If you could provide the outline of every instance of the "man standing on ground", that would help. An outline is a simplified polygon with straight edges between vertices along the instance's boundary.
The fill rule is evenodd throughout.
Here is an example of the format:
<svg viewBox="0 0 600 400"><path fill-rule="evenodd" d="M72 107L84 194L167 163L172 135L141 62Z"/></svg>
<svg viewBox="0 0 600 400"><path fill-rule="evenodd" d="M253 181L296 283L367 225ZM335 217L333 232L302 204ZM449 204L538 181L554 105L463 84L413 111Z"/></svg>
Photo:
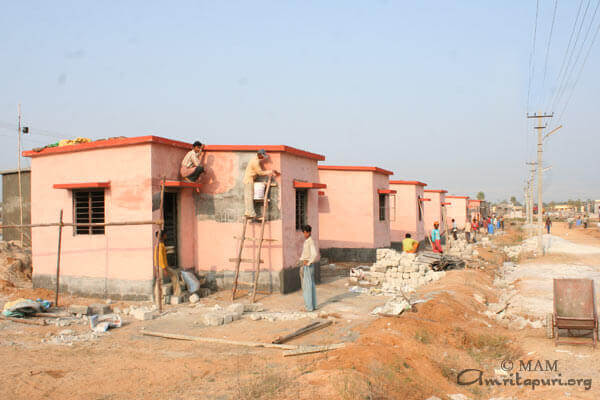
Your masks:
<svg viewBox="0 0 600 400"><path fill-rule="evenodd" d="M269 158L265 150L261 149L257 153L248 163L243 180L244 186L245 214L245 218L256 218L256 213L254 205L254 183L257 176L261 176L278 175L278 172L274 170L267 170L263 169L262 162Z"/></svg>
<svg viewBox="0 0 600 400"><path fill-rule="evenodd" d="M411 238L411 234L406 232L405 237L405 238L402 242L402 247L404 252L407 253L416 253L418 248L419 242Z"/></svg>
<svg viewBox="0 0 600 400"><path fill-rule="evenodd" d="M201 159L203 155L204 145L198 141L193 142L193 148L187 153L183 159L181 164L180 173L183 179L188 182L196 182L200 175L204 172L204 168L202 165Z"/></svg>
<svg viewBox="0 0 600 400"><path fill-rule="evenodd" d="M454 220L456 219L452 219L452 232L451 230L454 240L457 240L457 234L458 230L456 221Z"/></svg>
<svg viewBox="0 0 600 400"><path fill-rule="evenodd" d="M443 253L442 247L441 244L441 238L439 230L439 222L437 221L435 222L434 223L434 228L431 232L432 250L436 253Z"/></svg>
<svg viewBox="0 0 600 400"><path fill-rule="evenodd" d="M474 218L471 224L471 225L473 236L472 240L474 244L476 241L476 236L477 231L479 228L479 224L475 218Z"/></svg>
<svg viewBox="0 0 600 400"><path fill-rule="evenodd" d="M467 217L467 220L465 224L465 238L468 244L471 240L471 225Z"/></svg>
<svg viewBox="0 0 600 400"><path fill-rule="evenodd" d="M551 228L552 222L549 216L547 216L545 223L546 228L547 232L547 234L550 234L550 230Z"/></svg>
<svg viewBox="0 0 600 400"><path fill-rule="evenodd" d="M314 272L316 264L317 254L317 249L311 236L312 228L310 225L303 225L302 230L305 239L302 252L300 259L303 271L302 273L303 277L301 281L302 285L303 294L306 310L310 312L315 310L317 308L316 291Z"/></svg>

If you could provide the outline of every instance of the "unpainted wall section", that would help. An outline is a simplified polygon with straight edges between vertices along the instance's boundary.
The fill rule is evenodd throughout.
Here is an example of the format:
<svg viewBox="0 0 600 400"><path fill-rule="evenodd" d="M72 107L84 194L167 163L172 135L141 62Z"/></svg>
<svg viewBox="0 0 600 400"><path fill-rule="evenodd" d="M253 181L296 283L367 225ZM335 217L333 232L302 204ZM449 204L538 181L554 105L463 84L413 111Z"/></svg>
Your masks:
<svg viewBox="0 0 600 400"><path fill-rule="evenodd" d="M58 222L60 209L64 212L64 222L73 223L73 195L71 190L53 189L53 184L110 181L111 187L105 190L105 222L148 221L152 218L152 206L150 164L150 144L41 156L32 158L31 192L33 201L31 207L32 223ZM116 298L143 298L151 296L153 275L152 262L152 227L148 225L106 227L104 235L75 235L72 227L63 227L61 259L61 287L64 291L91 296L108 296ZM33 228L32 237L33 281L35 287L53 288L55 283L58 233L58 227L46 228ZM105 162L108 160L118 160L118 162Z"/></svg>
<svg viewBox="0 0 600 400"><path fill-rule="evenodd" d="M378 190L389 190L389 179L388 175L377 173L373 173L373 188L371 192L372 193L373 220L373 233L374 231L373 247L377 248L382 247L389 247L391 243L390 234L390 199L389 195L385 195L385 218L382 222L379 215L379 195Z"/></svg>
<svg viewBox="0 0 600 400"><path fill-rule="evenodd" d="M450 229L452 228L452 219L456 219L457 226L459 229L463 229L467 220L467 200L460 198L447 198L447 202L450 202L451 204L446 206L447 208L447 224Z"/></svg>
<svg viewBox="0 0 600 400"><path fill-rule="evenodd" d="M319 170L319 182L327 184L324 196L320 196L318 200L319 206L319 236L321 248L372 248L376 246L374 235L374 218L379 217L373 213L375 209L373 190L374 192L373 173L369 171L353 171Z"/></svg>
<svg viewBox="0 0 600 400"><path fill-rule="evenodd" d="M7 225L17 225L21 223L20 212L18 173L7 173L2 176L2 224ZM21 171L21 189L23 213L23 224L30 224L31 218L31 202L30 171ZM20 230L15 228L2 229L2 240L6 241L15 240L21 240ZM31 228L23 228L23 240L25 246L30 246L31 242Z"/></svg>

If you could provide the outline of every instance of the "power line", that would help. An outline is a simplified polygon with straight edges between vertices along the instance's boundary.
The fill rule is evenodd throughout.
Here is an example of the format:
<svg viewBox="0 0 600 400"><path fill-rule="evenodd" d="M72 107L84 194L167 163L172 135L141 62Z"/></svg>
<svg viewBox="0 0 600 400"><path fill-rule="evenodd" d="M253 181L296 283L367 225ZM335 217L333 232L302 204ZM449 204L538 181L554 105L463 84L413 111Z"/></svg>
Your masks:
<svg viewBox="0 0 600 400"><path fill-rule="evenodd" d="M541 95L543 98L544 92L547 73L548 62L552 37L554 28L557 10L558 0L555 0L554 5L553 15L550 29L549 36L547 44L543 75Z"/></svg>
<svg viewBox="0 0 600 400"><path fill-rule="evenodd" d="M552 104L552 109L554 109L560 102L561 97L564 95L564 91L568 82L567 79L568 78L571 65L571 61L573 60L573 55L577 46L577 42L579 41L579 37L581 33L589 7L591 3L591 0L588 0L582 19L576 34L574 43L571 49L570 55L567 61L566 67L564 73L560 82L558 91L556 96Z"/></svg>
<svg viewBox="0 0 600 400"><path fill-rule="evenodd" d="M583 4L583 0L580 0L576 18L575 19L570 36L561 65L557 78L557 85L559 81L563 72L566 61L568 57L569 49L571 45L573 37L574 36L578 20L581 12L581 8ZM550 103L553 103L553 100L557 93L558 85L550 97L550 101L544 109L550 109Z"/></svg>
<svg viewBox="0 0 600 400"><path fill-rule="evenodd" d="M537 32L537 28L539 12L539 0L536 0L536 11L534 27L533 33L532 44L532 48L530 52L529 65L529 82L528 87L527 100L526 111L529 112L530 99L532 83L533 78L535 69L535 48Z"/></svg>
<svg viewBox="0 0 600 400"><path fill-rule="evenodd" d="M567 108L575 91L575 89L582 75L583 70L586 64L592 49L594 45L600 31L600 23L598 23L598 26L594 35L583 62L582 63L576 79L572 87L572 90L560 114L559 124L562 119Z"/></svg>

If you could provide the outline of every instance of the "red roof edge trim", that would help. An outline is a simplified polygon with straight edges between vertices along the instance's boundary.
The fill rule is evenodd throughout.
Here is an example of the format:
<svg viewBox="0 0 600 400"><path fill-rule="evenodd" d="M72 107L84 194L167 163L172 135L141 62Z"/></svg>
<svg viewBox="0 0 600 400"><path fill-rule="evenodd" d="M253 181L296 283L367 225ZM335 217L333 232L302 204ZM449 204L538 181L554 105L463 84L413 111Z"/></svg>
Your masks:
<svg viewBox="0 0 600 400"><path fill-rule="evenodd" d="M328 170L351 171L361 171L374 172L383 174L388 175L393 175L394 173L390 171L377 167L365 166L343 166L323 165L319 165L318 168L320 170Z"/></svg>
<svg viewBox="0 0 600 400"><path fill-rule="evenodd" d="M447 193L447 191L445 190L436 190L428 189L424 189L424 192L433 193Z"/></svg>
<svg viewBox="0 0 600 400"><path fill-rule="evenodd" d="M293 184L294 188L311 189L323 189L327 188L327 185L323 183L318 183L306 182L298 181L294 180Z"/></svg>
<svg viewBox="0 0 600 400"><path fill-rule="evenodd" d="M396 190L386 189L378 189L377 192L379 194L396 194L397 192Z"/></svg>
<svg viewBox="0 0 600 400"><path fill-rule="evenodd" d="M453 203L447 202L442 202L441 205L450 205Z"/></svg>
<svg viewBox="0 0 600 400"><path fill-rule="evenodd" d="M78 183L74 183L54 184L53 187L55 189L78 189L101 188L110 188L110 181L106 182L92 182Z"/></svg>
<svg viewBox="0 0 600 400"><path fill-rule="evenodd" d="M166 181L165 183L165 187L178 188L201 188L203 184L193 182L179 181Z"/></svg>
<svg viewBox="0 0 600 400"><path fill-rule="evenodd" d="M408 185L423 186L423 187L427 186L427 184L419 181L414 181L396 180L392 180L388 183L393 184L399 184Z"/></svg>
<svg viewBox="0 0 600 400"><path fill-rule="evenodd" d="M431 198L420 198L419 200L422 202L429 201L431 201Z"/></svg>
<svg viewBox="0 0 600 400"><path fill-rule="evenodd" d="M469 199L469 196L456 196L448 195L444 197L448 198L465 199Z"/></svg>

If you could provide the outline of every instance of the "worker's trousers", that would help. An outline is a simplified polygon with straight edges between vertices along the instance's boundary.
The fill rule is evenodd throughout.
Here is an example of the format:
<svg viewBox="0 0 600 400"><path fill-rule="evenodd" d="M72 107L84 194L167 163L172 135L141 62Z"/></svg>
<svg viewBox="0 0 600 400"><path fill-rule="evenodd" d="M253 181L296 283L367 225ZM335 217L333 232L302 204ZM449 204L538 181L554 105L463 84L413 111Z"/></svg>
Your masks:
<svg viewBox="0 0 600 400"><path fill-rule="evenodd" d="M317 308L316 289L314 277L315 263L311 264L302 266L303 270L302 288L305 305L307 311L313 311Z"/></svg>
<svg viewBox="0 0 600 400"><path fill-rule="evenodd" d="M432 243L432 246L433 252L438 253L443 253L442 247L441 245L441 241L439 238Z"/></svg>
<svg viewBox="0 0 600 400"><path fill-rule="evenodd" d="M245 216L252 217L252 218L256 217L256 213L254 205L254 182L244 183L244 190L245 212Z"/></svg>
<svg viewBox="0 0 600 400"><path fill-rule="evenodd" d="M465 238L468 244L471 240L471 233L469 232L465 232Z"/></svg>

